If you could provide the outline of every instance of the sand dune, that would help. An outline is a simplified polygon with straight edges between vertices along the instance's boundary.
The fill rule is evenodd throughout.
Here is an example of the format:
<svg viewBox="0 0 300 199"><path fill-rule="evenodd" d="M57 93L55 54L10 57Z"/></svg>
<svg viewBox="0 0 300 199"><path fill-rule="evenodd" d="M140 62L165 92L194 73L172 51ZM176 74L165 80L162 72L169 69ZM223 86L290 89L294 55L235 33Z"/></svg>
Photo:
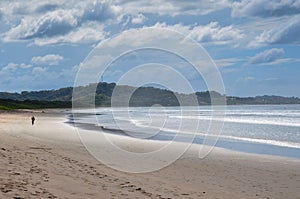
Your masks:
<svg viewBox="0 0 300 199"><path fill-rule="evenodd" d="M35 113L26 112L0 113L0 138L1 142L0 151L0 198L137 198L300 198L300 161L295 159L238 153L217 148L206 158L202 160L197 158L198 146L192 146L182 158L165 168L155 172L140 174L125 173L114 170L104 165L90 155L80 141L75 128L68 124L64 123L66 116L60 113L60 110L52 111L46 110L46 113L35 112ZM129 149L136 143L137 147L141 146L139 142L132 142L125 139L122 146ZM32 127L30 117L34 114L36 118L36 124Z"/></svg>

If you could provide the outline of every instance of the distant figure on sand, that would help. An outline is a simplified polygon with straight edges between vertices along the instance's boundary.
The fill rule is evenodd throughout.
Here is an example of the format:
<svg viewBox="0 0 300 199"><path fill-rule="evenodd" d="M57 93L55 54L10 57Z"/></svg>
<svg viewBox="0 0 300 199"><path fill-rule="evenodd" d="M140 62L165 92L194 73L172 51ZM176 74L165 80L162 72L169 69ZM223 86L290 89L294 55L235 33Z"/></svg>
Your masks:
<svg viewBox="0 0 300 199"><path fill-rule="evenodd" d="M35 119L35 117L33 116L31 117L32 125L34 125Z"/></svg>

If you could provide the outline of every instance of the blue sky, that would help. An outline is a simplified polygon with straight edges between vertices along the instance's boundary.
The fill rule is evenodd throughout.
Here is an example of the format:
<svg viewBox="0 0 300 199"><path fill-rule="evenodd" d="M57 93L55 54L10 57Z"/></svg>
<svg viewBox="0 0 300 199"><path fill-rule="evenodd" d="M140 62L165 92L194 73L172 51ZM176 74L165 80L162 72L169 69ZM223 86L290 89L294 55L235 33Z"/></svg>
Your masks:
<svg viewBox="0 0 300 199"><path fill-rule="evenodd" d="M244 96L269 95L300 96L300 66L300 33L300 0L241 0L237 1L229 0L203 0L199 1L161 0L145 1L141 0L91 1L53 0L46 1L34 0L1 0L0 5L0 91L19 92L25 90L31 90L54 89L67 86L72 86L79 67L92 49L100 42L124 31L151 27L168 28L189 36L204 47L217 65L223 79L227 95ZM110 82L117 81L117 69L111 68L110 73L104 80ZM198 85L198 81L191 80L196 89L201 90L206 88ZM129 36L125 39L133 39L135 35ZM190 73L187 67L185 73Z"/></svg>

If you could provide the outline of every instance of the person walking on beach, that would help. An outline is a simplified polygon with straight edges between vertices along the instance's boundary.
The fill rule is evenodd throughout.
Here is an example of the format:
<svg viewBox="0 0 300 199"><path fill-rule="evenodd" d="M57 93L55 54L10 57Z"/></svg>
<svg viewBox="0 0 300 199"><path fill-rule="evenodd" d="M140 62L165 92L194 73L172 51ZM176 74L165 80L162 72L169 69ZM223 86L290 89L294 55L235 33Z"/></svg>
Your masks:
<svg viewBox="0 0 300 199"><path fill-rule="evenodd" d="M35 117L33 116L31 117L32 125L34 125L35 119Z"/></svg>

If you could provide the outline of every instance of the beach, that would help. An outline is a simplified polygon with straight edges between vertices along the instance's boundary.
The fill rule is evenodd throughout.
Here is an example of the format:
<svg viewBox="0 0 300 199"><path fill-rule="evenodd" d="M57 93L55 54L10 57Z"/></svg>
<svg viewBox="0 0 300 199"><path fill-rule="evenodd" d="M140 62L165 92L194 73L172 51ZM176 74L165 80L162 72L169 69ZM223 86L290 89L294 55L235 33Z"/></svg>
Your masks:
<svg viewBox="0 0 300 199"><path fill-rule="evenodd" d="M216 147L205 159L198 159L198 153L199 145L193 144L181 158L172 164L158 171L140 174L127 173L114 170L95 159L86 149L80 140L76 130L72 125L66 123L68 116L59 110L2 112L0 116L0 138L1 142L0 153L0 198L139 198L300 198L300 160L291 158L275 156L252 154L232 151ZM117 138L128 151L135 145L146 146L147 141L130 141ZM37 122L32 126L30 118L34 115ZM88 134L90 130L82 130ZM149 142L149 146L152 144L156 142Z"/></svg>

